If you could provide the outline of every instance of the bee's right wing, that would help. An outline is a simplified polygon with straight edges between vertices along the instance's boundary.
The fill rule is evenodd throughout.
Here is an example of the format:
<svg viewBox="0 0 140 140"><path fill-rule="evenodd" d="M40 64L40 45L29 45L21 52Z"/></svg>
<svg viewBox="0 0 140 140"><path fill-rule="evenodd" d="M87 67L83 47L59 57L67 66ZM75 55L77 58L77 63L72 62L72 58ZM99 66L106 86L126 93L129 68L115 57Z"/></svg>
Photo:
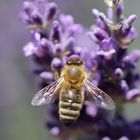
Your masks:
<svg viewBox="0 0 140 140"><path fill-rule="evenodd" d="M114 110L115 108L115 104L113 100L103 91L97 87L93 85L90 81L86 80L85 81L85 86L88 92L89 97L90 95L90 100L91 100L93 99L98 106L108 110Z"/></svg>
<svg viewBox="0 0 140 140"><path fill-rule="evenodd" d="M35 106L39 106L45 104L53 103L55 100L59 92L58 92L60 88L63 81L63 78L59 78L58 80L47 86L38 92L33 98L31 102L32 105Z"/></svg>

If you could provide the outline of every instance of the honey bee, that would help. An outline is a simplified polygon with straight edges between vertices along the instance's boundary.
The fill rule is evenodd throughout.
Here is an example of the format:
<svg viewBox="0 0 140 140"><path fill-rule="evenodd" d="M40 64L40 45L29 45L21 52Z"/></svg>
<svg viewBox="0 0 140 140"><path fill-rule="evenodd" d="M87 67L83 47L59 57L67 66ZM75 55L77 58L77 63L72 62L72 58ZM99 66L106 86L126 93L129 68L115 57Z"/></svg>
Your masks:
<svg viewBox="0 0 140 140"><path fill-rule="evenodd" d="M80 114L80 112L86 100L86 98L95 101L98 107L99 106L108 110L112 110L115 109L115 105L113 101L107 94L97 87L95 86L88 80L83 61L80 59L76 57L72 57L67 60L67 61L60 75L60 78L51 84L47 86L38 92L33 98L31 104L34 106L39 106L45 104L53 103L58 97L59 99L59 116L62 123L66 126L68 126L74 123L78 118Z"/></svg>

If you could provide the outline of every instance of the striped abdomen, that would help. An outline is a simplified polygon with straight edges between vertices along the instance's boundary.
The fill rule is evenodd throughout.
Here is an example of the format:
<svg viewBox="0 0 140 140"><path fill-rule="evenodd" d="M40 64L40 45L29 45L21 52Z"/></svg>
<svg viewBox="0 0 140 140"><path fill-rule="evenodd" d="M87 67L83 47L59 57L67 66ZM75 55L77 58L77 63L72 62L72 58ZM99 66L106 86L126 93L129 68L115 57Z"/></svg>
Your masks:
<svg viewBox="0 0 140 140"><path fill-rule="evenodd" d="M80 91L82 90L79 90L72 88L61 92L60 96L59 105L59 112L60 120L67 126L71 125L72 124L76 121L80 114L81 109L83 105L83 103L84 97L82 92Z"/></svg>

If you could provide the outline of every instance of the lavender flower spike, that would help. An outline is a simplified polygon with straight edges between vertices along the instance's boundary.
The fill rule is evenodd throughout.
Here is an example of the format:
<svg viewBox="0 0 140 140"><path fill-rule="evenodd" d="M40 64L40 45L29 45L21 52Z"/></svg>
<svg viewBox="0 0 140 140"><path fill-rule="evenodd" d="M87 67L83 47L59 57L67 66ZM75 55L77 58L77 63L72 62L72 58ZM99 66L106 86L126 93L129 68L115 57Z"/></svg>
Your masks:
<svg viewBox="0 0 140 140"><path fill-rule="evenodd" d="M137 63L140 58L140 50L134 50L128 53L128 48L138 35L133 24L136 19L136 15L132 15L125 19L123 13L124 9L123 0L107 0L103 1L108 5L107 15L96 9L91 10L96 22L89 29L80 24L76 23L73 16L58 12L58 7L56 3L43 0L36 0L32 2L27 1L23 2L23 8L20 15L22 22L27 26L32 39L23 47L23 52L25 56L30 56L34 63L33 71L38 79L39 90L51 84L58 79L59 79L68 58L75 56L83 60L88 80L109 95L115 102L116 106L116 110L109 112L97 106L95 102L91 102L86 90L85 91L84 84L81 88L85 98L81 112L78 119L72 126L66 128L59 119L58 109L59 95L62 93L58 93L58 96L53 104L47 106L48 119L45 124L51 135L64 140L74 140L72 139L81 140L83 138L87 140L93 139L100 140L136 140L140 139L140 119L129 121L125 115L124 110L124 104L126 107L128 102L139 102L140 98L140 73L137 69Z"/></svg>

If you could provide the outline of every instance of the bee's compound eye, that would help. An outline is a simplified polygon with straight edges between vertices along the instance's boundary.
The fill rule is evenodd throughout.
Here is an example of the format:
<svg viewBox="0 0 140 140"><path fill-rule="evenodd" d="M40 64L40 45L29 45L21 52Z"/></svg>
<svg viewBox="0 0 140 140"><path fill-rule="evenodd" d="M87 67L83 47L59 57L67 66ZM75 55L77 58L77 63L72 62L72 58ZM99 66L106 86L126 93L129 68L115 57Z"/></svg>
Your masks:
<svg viewBox="0 0 140 140"><path fill-rule="evenodd" d="M78 60L78 64L81 65L84 63L80 60Z"/></svg>
<svg viewBox="0 0 140 140"><path fill-rule="evenodd" d="M68 65L82 65L83 63L83 61L77 58L73 58L69 59L66 63Z"/></svg>
<svg viewBox="0 0 140 140"><path fill-rule="evenodd" d="M72 63L69 59L66 63L67 65L71 65Z"/></svg>
<svg viewBox="0 0 140 140"><path fill-rule="evenodd" d="M83 63L84 62L78 59L76 62L77 65L82 65Z"/></svg>

